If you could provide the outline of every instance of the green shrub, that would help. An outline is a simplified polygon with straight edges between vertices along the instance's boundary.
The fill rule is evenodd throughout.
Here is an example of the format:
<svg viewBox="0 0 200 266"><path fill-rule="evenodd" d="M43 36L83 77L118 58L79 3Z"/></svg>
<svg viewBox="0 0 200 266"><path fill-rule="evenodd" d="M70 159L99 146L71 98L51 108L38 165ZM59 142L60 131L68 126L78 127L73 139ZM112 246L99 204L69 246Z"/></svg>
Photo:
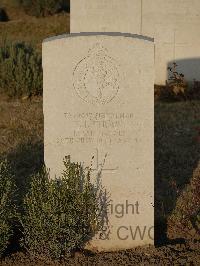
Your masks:
<svg viewBox="0 0 200 266"><path fill-rule="evenodd" d="M185 190L181 194L177 201L176 207L171 215L168 220L168 236L170 237L183 238L191 240L197 239L200 240L200 164L194 173L190 184L186 186Z"/></svg>
<svg viewBox="0 0 200 266"><path fill-rule="evenodd" d="M24 43L12 43L4 42L0 48L0 91L3 92L12 97L30 96L42 94L42 62L41 55L39 55L33 47Z"/></svg>
<svg viewBox="0 0 200 266"><path fill-rule="evenodd" d="M21 5L25 10L28 14L33 15L38 17L52 15L59 12L63 10L65 11L69 11L70 5L70 0L18 0L19 5Z"/></svg>
<svg viewBox="0 0 200 266"><path fill-rule="evenodd" d="M14 218L14 208L12 203L12 199L14 190L13 177L11 173L11 169L6 161L1 161L0 164L0 256L1 256L7 247L9 242L9 240L12 235L12 225L11 227L12 218Z"/></svg>
<svg viewBox="0 0 200 266"><path fill-rule="evenodd" d="M92 185L90 181L90 171L83 168L80 164L71 162L70 157L66 157L64 161L65 169L60 179L53 180L49 178L49 175L45 169L40 173L33 177L30 191L27 195L24 202L24 214L22 217L22 225L24 230L22 244L32 255L37 255L42 254L47 257L55 258L59 258L68 254L73 250L82 248L87 241L97 232L102 228L104 223L102 214L105 209L100 203L105 196L101 186L97 185Z"/></svg>

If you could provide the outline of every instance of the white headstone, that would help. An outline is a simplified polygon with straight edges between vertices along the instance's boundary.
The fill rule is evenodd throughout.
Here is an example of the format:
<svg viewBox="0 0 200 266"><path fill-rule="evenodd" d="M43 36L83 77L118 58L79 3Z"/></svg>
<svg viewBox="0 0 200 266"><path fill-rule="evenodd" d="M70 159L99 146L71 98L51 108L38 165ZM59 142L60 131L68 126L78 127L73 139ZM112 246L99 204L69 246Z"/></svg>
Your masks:
<svg viewBox="0 0 200 266"><path fill-rule="evenodd" d="M72 0L70 10L70 33L91 32L114 32L131 33L140 34L141 26L141 0Z"/></svg>
<svg viewBox="0 0 200 266"><path fill-rule="evenodd" d="M43 44L44 96L44 126L45 160L47 166L51 171L51 176L59 176L63 168L63 158L67 155L71 155L72 161L82 162L86 165L90 165L91 159L94 155L93 172L94 176L103 163L106 153L107 155L102 172L102 183L110 194L112 201L109 212L109 233L107 239L103 240L98 236L89 243L89 248L97 250L114 250L130 248L140 245L153 244L154 209L153 205L154 199L154 92L154 44L152 39L136 35L103 33L95 34L72 34L46 40Z"/></svg>

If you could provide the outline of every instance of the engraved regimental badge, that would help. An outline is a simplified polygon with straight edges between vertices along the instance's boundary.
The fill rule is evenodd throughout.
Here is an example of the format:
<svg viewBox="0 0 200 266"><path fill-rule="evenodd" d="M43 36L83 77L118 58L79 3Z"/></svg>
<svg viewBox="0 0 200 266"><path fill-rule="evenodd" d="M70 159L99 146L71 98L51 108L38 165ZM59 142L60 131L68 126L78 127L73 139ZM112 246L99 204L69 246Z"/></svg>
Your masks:
<svg viewBox="0 0 200 266"><path fill-rule="evenodd" d="M117 94L119 90L119 74L117 62L113 58L108 55L108 50L100 45L101 44L96 44L93 48L88 51L88 55L78 62L78 63L74 69L73 76L74 81L73 85L76 92L81 99L86 102L91 104L95 104L104 105L110 102L114 99Z"/></svg>

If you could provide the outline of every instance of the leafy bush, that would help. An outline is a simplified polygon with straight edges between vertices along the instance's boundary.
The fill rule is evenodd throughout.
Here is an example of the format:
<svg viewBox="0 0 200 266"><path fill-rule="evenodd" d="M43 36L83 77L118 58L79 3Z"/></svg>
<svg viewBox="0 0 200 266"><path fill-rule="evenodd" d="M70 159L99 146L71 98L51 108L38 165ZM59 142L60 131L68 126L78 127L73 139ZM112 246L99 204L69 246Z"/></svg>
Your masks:
<svg viewBox="0 0 200 266"><path fill-rule="evenodd" d="M49 174L44 168L41 173L33 177L30 191L27 195L24 202L24 214L22 217L22 224L24 231L22 245L33 255L37 255L42 254L47 257L59 258L78 248L79 249L83 247L84 243L88 241L92 236L102 228L103 224L102 211L103 209L101 204L102 196L105 197L101 185L92 185L90 181L90 171L83 168L80 164L71 162L70 157L66 157L64 161L65 169L60 179L53 180L49 178Z"/></svg>
<svg viewBox="0 0 200 266"><path fill-rule="evenodd" d="M7 22L9 20L5 10L2 8L0 8L0 21L5 22Z"/></svg>
<svg viewBox="0 0 200 266"><path fill-rule="evenodd" d="M38 17L52 15L63 10L68 11L69 11L70 5L70 0L18 0L18 2L25 10L28 14L33 15Z"/></svg>
<svg viewBox="0 0 200 266"><path fill-rule="evenodd" d="M38 95L42 93L42 62L41 55L39 55L33 47L24 43L9 43L5 41L0 48L0 91L5 93L12 97L19 96L17 97L23 96L27 96Z"/></svg>
<svg viewBox="0 0 200 266"><path fill-rule="evenodd" d="M185 190L182 193L177 201L176 207L168 221L168 236L170 237L174 236L178 238L184 238L192 240L196 239L200 240L200 164L194 173L190 184L186 186Z"/></svg>
<svg viewBox="0 0 200 266"><path fill-rule="evenodd" d="M13 177L11 173L11 169L6 161L1 161L0 164L0 256L1 256L7 247L9 242L9 240L12 234L12 228L11 223L14 216L14 208L12 203L12 199L14 190Z"/></svg>

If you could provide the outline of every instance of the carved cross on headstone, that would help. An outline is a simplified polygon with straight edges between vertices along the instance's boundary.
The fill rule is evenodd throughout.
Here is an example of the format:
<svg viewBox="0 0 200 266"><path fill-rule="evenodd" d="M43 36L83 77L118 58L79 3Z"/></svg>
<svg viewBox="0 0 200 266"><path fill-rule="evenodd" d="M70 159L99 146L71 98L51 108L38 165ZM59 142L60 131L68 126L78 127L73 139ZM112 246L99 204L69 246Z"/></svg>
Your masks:
<svg viewBox="0 0 200 266"><path fill-rule="evenodd" d="M94 168L94 166L92 166L91 170L94 171L100 171L113 172L119 169L119 167L115 167L107 168L104 167L106 162L106 159L109 158L109 154L107 153L106 153L103 160L102 159L102 163L99 158L99 151L97 147L95 150L95 152L94 159L96 163Z"/></svg>

